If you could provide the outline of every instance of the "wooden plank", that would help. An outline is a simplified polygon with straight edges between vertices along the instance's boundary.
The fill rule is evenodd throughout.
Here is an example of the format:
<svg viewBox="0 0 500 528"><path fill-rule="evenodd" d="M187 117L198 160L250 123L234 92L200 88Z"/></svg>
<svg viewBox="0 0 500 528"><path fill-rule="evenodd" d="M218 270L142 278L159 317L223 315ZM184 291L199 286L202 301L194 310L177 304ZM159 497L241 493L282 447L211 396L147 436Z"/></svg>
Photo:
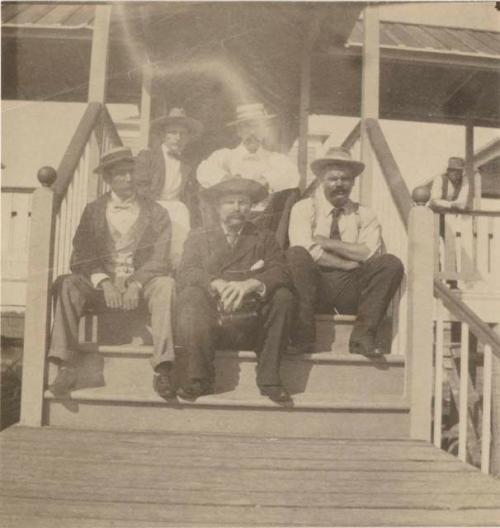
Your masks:
<svg viewBox="0 0 500 528"><path fill-rule="evenodd" d="M469 371L469 326L464 321L461 325L460 369L460 382L459 405L459 442L458 455L459 459L465 462L467 458L467 442L468 420L468 393Z"/></svg>
<svg viewBox="0 0 500 528"><path fill-rule="evenodd" d="M361 108L361 159L365 164L365 169L360 177L360 202L366 206L371 206L373 193L373 181L372 152L367 129L367 118L379 119L380 63L380 34L378 6L370 5L363 10L363 30Z"/></svg>
<svg viewBox="0 0 500 528"><path fill-rule="evenodd" d="M436 314L435 335L435 365L434 408L433 439L433 443L437 448L441 447L442 420L443 380L443 347L444 330L443 319L443 308L440 299L435 299Z"/></svg>
<svg viewBox="0 0 500 528"><path fill-rule="evenodd" d="M148 63L146 58L146 62L142 68L141 102L140 119L140 149L148 148L149 144L149 139L151 115L151 103L153 79L153 70L150 64Z"/></svg>
<svg viewBox="0 0 500 528"><path fill-rule="evenodd" d="M45 358L49 339L51 301L50 288L52 284L53 247L54 233L54 194L51 189L44 187L34 192L29 253L28 283L27 288L25 320L21 410L21 424L35 426L41 426L43 397L43 389L45 373Z"/></svg>
<svg viewBox="0 0 500 528"><path fill-rule="evenodd" d="M484 473L489 473L490 465L491 435L491 413L492 407L491 403L492 395L492 378L493 374L492 363L492 351L490 345L485 345L484 350L483 379L483 404L482 417L481 440L481 471Z"/></svg>
<svg viewBox="0 0 500 528"><path fill-rule="evenodd" d="M95 102L104 103L106 95L107 77L107 67L109 52L109 36L112 5L95 5L95 14L93 28L89 81L88 102Z"/></svg>
<svg viewBox="0 0 500 528"><path fill-rule="evenodd" d="M407 281L408 301L407 321L408 335L409 392L411 403L410 426L410 438L431 441L433 360L433 284L432 286L434 261L433 254L433 245L428 243L427 234L432 232L434 219L432 211L425 206L417 205L411 209L408 227L408 277Z"/></svg>
<svg viewBox="0 0 500 528"><path fill-rule="evenodd" d="M152 508L150 504L127 502L88 502L58 500L48 502L35 499L23 499L11 497L3 507L3 515L18 515L20 510L25 514L58 519L71 515L76 518L120 521L122 519L141 521L166 522L188 525L192 523L198 523L210 526L220 526L224 523L232 525L249 525L256 526L260 524L288 526L304 525L353 526L370 525L444 525L496 525L500 514L500 508L484 509L430 510L422 509L362 508L358 509L323 507L288 507L264 506L259 504L243 505L216 504L212 505L176 504L158 505Z"/></svg>

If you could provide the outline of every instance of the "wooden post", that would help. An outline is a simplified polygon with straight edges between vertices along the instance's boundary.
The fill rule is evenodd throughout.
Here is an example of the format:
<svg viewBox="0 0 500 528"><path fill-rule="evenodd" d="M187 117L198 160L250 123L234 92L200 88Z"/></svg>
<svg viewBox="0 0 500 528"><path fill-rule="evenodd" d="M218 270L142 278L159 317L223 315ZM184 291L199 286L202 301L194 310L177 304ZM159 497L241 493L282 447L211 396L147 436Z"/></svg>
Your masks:
<svg viewBox="0 0 500 528"><path fill-rule="evenodd" d="M25 319L22 386L21 411L21 424L28 426L38 426L42 425L43 393L45 377L45 358L48 345L50 329L51 295L53 256L53 246L55 226L54 203L54 194L50 187L56 178L56 171L50 167L43 167L38 173L38 178L43 187L34 191L32 206L32 217L29 247L29 261Z"/></svg>
<svg viewBox="0 0 500 528"><path fill-rule="evenodd" d="M302 192L306 188L307 182L308 158L308 125L310 101L311 60L312 50L319 31L319 21L316 13L313 12L307 26L301 56L300 81L299 122L298 155L298 167L300 175L300 182L299 186Z"/></svg>
<svg viewBox="0 0 500 528"><path fill-rule="evenodd" d="M379 21L378 6L371 5L365 8L363 18L363 28L362 79L361 122L361 159L365 164L365 168L360 180L360 201L363 205L370 206L372 201L373 176L372 157L372 152L365 119L370 118L379 119L379 86L380 76Z"/></svg>
<svg viewBox="0 0 500 528"><path fill-rule="evenodd" d="M103 103L105 99L107 80L107 67L109 51L109 35L112 5L96 5L92 42L89 81L88 102L99 102Z"/></svg>
<svg viewBox="0 0 500 528"><path fill-rule="evenodd" d="M479 173L475 174L474 167L474 127L471 121L469 120L466 125L465 134L465 176L469 183L470 190L468 200L474 209L480 209L481 203L481 177Z"/></svg>
<svg viewBox="0 0 500 528"><path fill-rule="evenodd" d="M153 73L152 66L148 63L144 63L142 70L141 106L140 119L140 150L149 147L149 138L151 114L151 97L153 77Z"/></svg>
<svg viewBox="0 0 500 528"><path fill-rule="evenodd" d="M433 375L433 289L434 261L432 240L434 228L433 212L425 206L429 193L428 189L420 187L414 190L413 197L417 204L410 211L408 230L408 320L407 326L408 332L408 354L407 358L408 386L408 392L411 404L410 419L410 435L412 439L431 441L432 405Z"/></svg>
<svg viewBox="0 0 500 528"><path fill-rule="evenodd" d="M490 473L495 476L500 476L500 359L494 352L492 355L492 384L491 407L491 429L492 436L490 450L491 448L490 469ZM496 325L495 330L498 335L500 335L500 325Z"/></svg>

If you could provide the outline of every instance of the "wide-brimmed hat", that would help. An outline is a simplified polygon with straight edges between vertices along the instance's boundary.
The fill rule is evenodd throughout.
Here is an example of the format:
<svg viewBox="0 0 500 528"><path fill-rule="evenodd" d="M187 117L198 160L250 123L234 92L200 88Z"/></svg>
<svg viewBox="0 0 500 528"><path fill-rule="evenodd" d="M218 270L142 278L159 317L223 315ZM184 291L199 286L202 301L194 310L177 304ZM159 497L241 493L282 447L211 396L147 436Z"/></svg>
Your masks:
<svg viewBox="0 0 500 528"><path fill-rule="evenodd" d="M316 176L320 176L326 167L340 167L346 169L348 169L353 176L357 176L365 169L365 164L359 161L353 160L349 150L343 147L330 147L324 156L315 160L311 164L311 169Z"/></svg>
<svg viewBox="0 0 500 528"><path fill-rule="evenodd" d="M204 197L210 201L216 201L225 195L232 194L242 194L248 196L253 203L257 203L265 199L268 194L266 187L254 180L237 176L231 176L231 177L220 182L202 191Z"/></svg>
<svg viewBox="0 0 500 528"><path fill-rule="evenodd" d="M100 174L104 172L110 168L118 163L127 162L134 163L134 157L130 148L125 146L119 146L111 149L106 152L101 156L100 163L98 167L94 169L94 172Z"/></svg>
<svg viewBox="0 0 500 528"><path fill-rule="evenodd" d="M193 138L200 136L203 131L203 124L197 120L188 116L183 108L172 108L168 114L169 115L162 116L153 120L151 124L151 128L164 128L170 125L180 125L185 126Z"/></svg>
<svg viewBox="0 0 500 528"><path fill-rule="evenodd" d="M448 161L448 165L447 169L458 170L462 170L462 172L465 168L465 161L463 158L459 157L450 157Z"/></svg>
<svg viewBox="0 0 500 528"><path fill-rule="evenodd" d="M245 104L237 106L236 111L236 119L228 123L227 122L227 126L233 126L246 121L264 120L268 120L272 119L277 116L273 114L268 114L263 104L259 103L252 103L250 104Z"/></svg>

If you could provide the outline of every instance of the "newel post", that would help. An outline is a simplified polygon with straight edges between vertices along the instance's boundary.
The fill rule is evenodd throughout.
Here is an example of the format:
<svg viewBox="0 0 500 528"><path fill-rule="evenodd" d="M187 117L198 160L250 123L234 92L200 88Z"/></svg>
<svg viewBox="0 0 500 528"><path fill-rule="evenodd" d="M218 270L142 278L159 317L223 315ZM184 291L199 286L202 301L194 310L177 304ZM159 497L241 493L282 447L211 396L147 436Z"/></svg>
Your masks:
<svg viewBox="0 0 500 528"><path fill-rule="evenodd" d="M410 211L408 230L408 368L408 394L411 402L410 421L410 435L412 439L431 441L433 376L433 301L434 247L433 237L434 233L433 212L425 205L429 198L429 189L417 186L412 195L415 205Z"/></svg>
<svg viewBox="0 0 500 528"><path fill-rule="evenodd" d="M44 167L39 170L37 175L42 187L36 190L33 195L29 251L24 338L21 413L20 424L30 426L40 426L42 422L43 394L45 374L45 361L50 329L51 296L50 291L52 280L53 252L53 244L55 227L54 202L54 193L50 187L56 179L58 173L51 167Z"/></svg>

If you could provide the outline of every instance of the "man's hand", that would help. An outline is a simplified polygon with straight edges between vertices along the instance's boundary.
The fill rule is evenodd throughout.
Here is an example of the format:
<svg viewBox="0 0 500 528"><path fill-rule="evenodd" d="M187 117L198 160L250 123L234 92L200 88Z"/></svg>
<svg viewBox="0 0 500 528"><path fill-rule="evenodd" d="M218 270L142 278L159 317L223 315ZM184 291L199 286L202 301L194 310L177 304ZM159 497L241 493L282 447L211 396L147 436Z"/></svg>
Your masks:
<svg viewBox="0 0 500 528"><path fill-rule="evenodd" d="M123 304L122 299L122 295L113 283L108 278L101 283L104 295L106 306L111 309L118 309L122 308Z"/></svg>
<svg viewBox="0 0 500 528"><path fill-rule="evenodd" d="M256 292L262 287L262 283L256 279L251 278L244 281L235 281L227 282L221 295L221 300L223 307L226 312L233 312L239 308L245 296L251 293Z"/></svg>
<svg viewBox="0 0 500 528"><path fill-rule="evenodd" d="M138 307L139 301L139 297L140 287L138 283L134 281L129 283L125 292L123 295L123 309L128 311L130 310L134 310Z"/></svg>
<svg viewBox="0 0 500 528"><path fill-rule="evenodd" d="M216 279L211 282L210 286L213 292L219 294L217 295L222 296L222 294L228 282L222 279Z"/></svg>

